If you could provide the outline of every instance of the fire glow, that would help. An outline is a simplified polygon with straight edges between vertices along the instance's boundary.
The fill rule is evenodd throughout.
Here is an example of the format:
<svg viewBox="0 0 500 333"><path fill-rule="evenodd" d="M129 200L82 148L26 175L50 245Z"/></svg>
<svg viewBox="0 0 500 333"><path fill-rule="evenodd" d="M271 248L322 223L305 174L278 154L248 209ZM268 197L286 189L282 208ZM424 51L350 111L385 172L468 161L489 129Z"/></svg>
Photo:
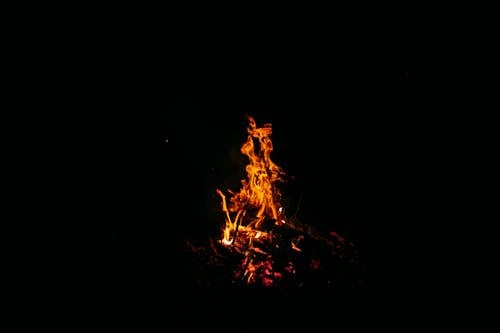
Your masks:
<svg viewBox="0 0 500 333"><path fill-rule="evenodd" d="M285 182L293 180L270 158L274 148L271 140L272 126L269 122L258 127L253 117L247 116L248 122L246 139L239 150L249 161L245 168L246 176L241 182L241 186L238 192L230 190L224 191L216 189L221 208L220 212L224 221L220 234L210 239L210 254L202 259L203 265L207 264L214 269L217 281L222 280L237 286L245 286L291 288L312 286L337 287L349 281L356 284L359 280L350 277L359 276L358 255L357 250L353 243L329 228L333 225L333 216L324 216L322 222L323 228L319 229L313 225L302 223L298 216L300 201L293 201L293 193L286 192L287 197L284 201L281 190ZM190 250L198 254L205 254L204 247L189 243ZM291 204L296 205L289 216L285 214ZM228 268L221 271L221 267Z"/></svg>
<svg viewBox="0 0 500 333"><path fill-rule="evenodd" d="M270 157L274 147L271 140L272 126L269 122L258 127L253 117L247 116L249 123L247 130L248 136L241 148L241 153L248 157L249 162L245 169L247 178L242 180L239 192L228 191L230 195L229 199L220 189L216 190L221 199L222 209L225 215L225 225L219 243L243 256L240 267L235 273L236 277L250 284L259 282L266 286L271 286L275 280L282 278L282 273L275 270L273 256L266 249L279 247L279 242L275 242L275 230L287 223L283 207L281 203L281 193L277 185L283 182L286 175L282 168L275 164ZM290 242L289 247L294 250L300 252L299 240ZM284 270L293 274L293 262L287 262Z"/></svg>

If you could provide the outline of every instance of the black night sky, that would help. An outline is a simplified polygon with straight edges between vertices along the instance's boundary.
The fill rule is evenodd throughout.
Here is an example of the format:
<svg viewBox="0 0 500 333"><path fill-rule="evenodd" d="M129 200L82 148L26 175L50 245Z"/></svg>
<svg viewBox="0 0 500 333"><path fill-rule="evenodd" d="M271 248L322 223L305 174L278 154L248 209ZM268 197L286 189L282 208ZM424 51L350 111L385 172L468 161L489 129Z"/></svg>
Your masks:
<svg viewBox="0 0 500 333"><path fill-rule="evenodd" d="M247 35L225 39L206 36L171 42L172 48L149 46L124 60L111 56L107 81L97 85L112 87L105 91L107 106L116 108L115 115L106 120L115 130L102 153L104 173L107 177L100 203L109 213L108 255L104 269L113 290L159 295L198 294L194 281L199 277L183 252L183 245L190 239L204 239L222 225L217 188L238 190L247 160L238 151L246 138L247 114L253 116L259 125L268 122L273 124L273 159L293 180L286 185L286 194L292 202L301 198L300 217L304 223L336 231L357 245L362 271L348 287L364 292L397 277L382 274L392 263L382 256L392 245L383 243L397 235L397 224L405 218L403 193L412 176L408 172L409 133L414 120L409 107L407 49L401 40L382 41L377 38L358 36L362 38L298 35L291 37L257 39Z"/></svg>

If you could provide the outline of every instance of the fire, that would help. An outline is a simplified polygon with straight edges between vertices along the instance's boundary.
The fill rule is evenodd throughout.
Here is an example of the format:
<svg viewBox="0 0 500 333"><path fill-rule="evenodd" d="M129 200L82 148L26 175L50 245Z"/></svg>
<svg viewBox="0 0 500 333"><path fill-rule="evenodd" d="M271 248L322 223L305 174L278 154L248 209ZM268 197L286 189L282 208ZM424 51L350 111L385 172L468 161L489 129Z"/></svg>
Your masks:
<svg viewBox="0 0 500 333"><path fill-rule="evenodd" d="M258 127L253 117L247 116L249 123L247 130L248 135L240 150L242 154L248 157L249 161L245 169L248 178L241 180L241 189L236 193L229 191L231 195L229 200L221 190L216 190L221 199L222 210L225 215L225 224L220 243L233 249L245 255L242 274L250 283L261 269L266 276L265 285L270 283L267 276L272 276L272 257L259 262L251 257L256 253L266 257L267 253L259 247L265 244L269 245L273 238L273 233L265 225L270 224L274 226L282 225L286 223L283 206L281 204L281 194L277 185L284 180L285 173L282 168L272 161L271 156L273 145L271 140L272 126L269 122Z"/></svg>
<svg viewBox="0 0 500 333"><path fill-rule="evenodd" d="M272 125L268 123L258 128L253 117L247 116L249 123L247 141L241 146L241 153L245 155L249 158L249 163L246 167L247 179L241 180L242 186L240 191L232 196L228 205L226 197L221 190L217 189L217 192L220 196L222 200L222 209L226 216L226 222L222 242L227 243L233 243L240 229L254 236L258 233L252 230L257 230L267 218L277 221L285 222L282 216L283 208L280 203L281 194L276 185L279 182L283 181L284 171L272 161L270 156L273 149L271 138L272 130ZM246 217L249 212L253 212L253 216ZM256 147L254 141L258 142L258 147Z"/></svg>

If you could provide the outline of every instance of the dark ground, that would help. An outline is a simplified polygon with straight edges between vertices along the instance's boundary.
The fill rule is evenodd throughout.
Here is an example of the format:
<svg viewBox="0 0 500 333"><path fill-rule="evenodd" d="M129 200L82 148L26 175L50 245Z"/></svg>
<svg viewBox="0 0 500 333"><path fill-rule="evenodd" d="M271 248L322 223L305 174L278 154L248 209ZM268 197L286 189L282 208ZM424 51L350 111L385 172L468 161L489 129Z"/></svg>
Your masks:
<svg viewBox="0 0 500 333"><path fill-rule="evenodd" d="M94 154L100 162L91 168L100 175L99 188L92 201L103 210L99 220L109 227L105 242L107 252L99 256L95 279L107 281L110 295L119 299L135 295L180 305L180 311L214 310L228 299L233 299L233 306L243 306L249 293L228 287L216 290L200 290L196 287L197 271L183 247L187 240L204 240L222 225L216 188L238 190L246 160L238 153L246 134L246 114L252 115L259 124L270 121L273 125L274 161L295 179L285 187L290 206L303 197L299 215L303 222L327 230L334 230L357 245L361 269L347 289L253 293L251 298L271 310L273 301L282 305L294 303L296 293L307 297L299 308L321 303L339 293L357 295L380 291L401 279L397 274L399 262L393 255L399 252L399 228L412 213L406 211L408 187L411 182L411 155L414 114L410 107L407 54L406 46L401 41L345 40L333 45L319 38L257 42L232 46L202 39L168 54L155 50L137 56L137 63L129 68L129 61L110 56L106 74L92 88L102 109L113 109L113 116L103 116L102 132L112 129L107 139Z"/></svg>

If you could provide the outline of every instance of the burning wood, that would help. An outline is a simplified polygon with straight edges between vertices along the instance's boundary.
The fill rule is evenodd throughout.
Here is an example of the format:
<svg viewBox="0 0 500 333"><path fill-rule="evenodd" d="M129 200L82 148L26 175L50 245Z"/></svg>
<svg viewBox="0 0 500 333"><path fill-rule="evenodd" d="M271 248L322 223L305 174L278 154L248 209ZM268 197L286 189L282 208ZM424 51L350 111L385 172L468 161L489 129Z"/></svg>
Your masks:
<svg viewBox="0 0 500 333"><path fill-rule="evenodd" d="M242 180L239 192L226 191L232 196L228 197L221 189L215 189L221 200L221 208L226 219L220 237L216 242L211 242L211 248L220 265L233 265L233 283L238 284L270 287L287 285L300 286L304 283L297 276L299 272L320 270L325 264L324 252L331 257L341 258L355 247L333 231L325 236L313 228L300 223L296 214L287 217L281 201L282 195L279 189L279 184L283 183L286 175L282 168L275 164L270 157L273 147L271 139L272 127L269 123L258 127L253 117L248 116L249 125L247 129L248 136L241 148L241 153L248 157L249 162L245 169L247 178ZM321 254L316 253L318 248L322 248ZM213 257L205 262L213 262Z"/></svg>

